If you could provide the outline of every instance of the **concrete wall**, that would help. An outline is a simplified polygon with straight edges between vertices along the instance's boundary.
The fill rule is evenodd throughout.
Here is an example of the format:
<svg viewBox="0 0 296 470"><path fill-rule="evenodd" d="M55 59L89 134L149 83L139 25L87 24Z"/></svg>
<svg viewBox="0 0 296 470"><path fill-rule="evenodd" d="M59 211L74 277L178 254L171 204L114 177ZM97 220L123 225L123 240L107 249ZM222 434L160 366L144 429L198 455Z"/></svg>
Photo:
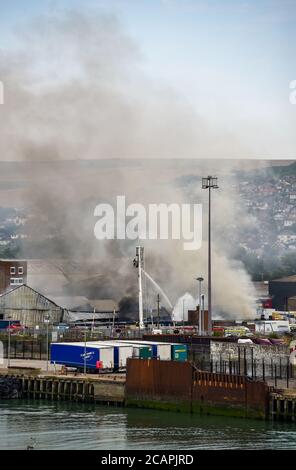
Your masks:
<svg viewBox="0 0 296 470"><path fill-rule="evenodd" d="M107 382L99 381L93 383L94 391L94 399L97 401L124 402L124 389L125 385L123 382L109 381Z"/></svg>

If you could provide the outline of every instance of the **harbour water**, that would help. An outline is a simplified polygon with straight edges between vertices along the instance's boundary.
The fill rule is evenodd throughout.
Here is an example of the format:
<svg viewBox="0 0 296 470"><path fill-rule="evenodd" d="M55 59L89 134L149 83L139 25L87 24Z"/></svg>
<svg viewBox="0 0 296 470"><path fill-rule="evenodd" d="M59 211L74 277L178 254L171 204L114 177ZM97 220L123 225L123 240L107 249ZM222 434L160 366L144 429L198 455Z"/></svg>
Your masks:
<svg viewBox="0 0 296 470"><path fill-rule="evenodd" d="M46 449L50 450L59 449L120 450L129 449L154 450L223 449L296 449L296 428L295 423L268 422L209 416L202 416L151 410L117 408L61 402L14 400L0 402L0 449L24 449L34 441L36 450Z"/></svg>

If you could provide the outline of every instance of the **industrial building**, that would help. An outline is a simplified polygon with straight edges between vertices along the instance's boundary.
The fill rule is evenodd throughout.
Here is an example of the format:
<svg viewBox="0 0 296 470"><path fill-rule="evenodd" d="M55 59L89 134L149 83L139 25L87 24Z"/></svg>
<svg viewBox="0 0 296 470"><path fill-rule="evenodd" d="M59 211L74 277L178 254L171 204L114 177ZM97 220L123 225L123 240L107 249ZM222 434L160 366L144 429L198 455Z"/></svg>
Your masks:
<svg viewBox="0 0 296 470"><path fill-rule="evenodd" d="M190 325L195 325L199 327L199 321L201 316L201 321L200 330L205 333L208 329L208 311L206 310L202 311L200 316L199 307L198 305L195 310L188 310L188 319L187 323Z"/></svg>
<svg viewBox="0 0 296 470"><path fill-rule="evenodd" d="M27 261L23 260L10 259L0 259L0 295L8 290L26 283L27 281Z"/></svg>
<svg viewBox="0 0 296 470"><path fill-rule="evenodd" d="M25 284L23 284L1 295L0 296L0 318L4 319L19 320L23 326L30 327L30 328L43 325L45 320L49 317L51 323L63 321L64 309L49 299Z"/></svg>
<svg viewBox="0 0 296 470"><path fill-rule="evenodd" d="M119 310L118 304L114 301L110 299L100 300L90 300L85 297L77 296L56 297L46 296L25 284L15 287L8 291L0 295L0 319L4 319L19 320L22 325L28 327L43 326L45 318L49 317L51 323L58 323L64 321L77 323L92 322L107 322L114 321L118 318Z"/></svg>
<svg viewBox="0 0 296 470"><path fill-rule="evenodd" d="M288 300L296 296L296 274L291 276L285 277L269 281L269 294L272 299L272 305L274 309L281 311L289 311L289 303L291 306L291 301Z"/></svg>
<svg viewBox="0 0 296 470"><path fill-rule="evenodd" d="M65 309L64 321L77 324L81 323L90 322L94 323L109 322L117 320L119 315L119 306L113 299L91 300L84 297L68 297L60 298L58 297L53 299L57 304L63 306Z"/></svg>

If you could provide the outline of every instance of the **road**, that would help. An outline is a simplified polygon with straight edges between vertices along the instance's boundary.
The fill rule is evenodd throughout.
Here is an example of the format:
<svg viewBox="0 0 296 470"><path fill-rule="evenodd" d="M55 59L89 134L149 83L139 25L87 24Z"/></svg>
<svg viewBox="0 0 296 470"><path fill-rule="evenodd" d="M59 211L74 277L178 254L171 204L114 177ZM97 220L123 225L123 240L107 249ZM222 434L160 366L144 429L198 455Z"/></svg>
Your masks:
<svg viewBox="0 0 296 470"><path fill-rule="evenodd" d="M13 367L24 367L39 368L43 371L47 371L47 363L45 360L15 359L11 359L10 362L10 366ZM55 365L48 363L48 370L51 371L57 371L61 369L60 365L53 366ZM7 359L5 359L0 362L0 370L3 369L7 369Z"/></svg>

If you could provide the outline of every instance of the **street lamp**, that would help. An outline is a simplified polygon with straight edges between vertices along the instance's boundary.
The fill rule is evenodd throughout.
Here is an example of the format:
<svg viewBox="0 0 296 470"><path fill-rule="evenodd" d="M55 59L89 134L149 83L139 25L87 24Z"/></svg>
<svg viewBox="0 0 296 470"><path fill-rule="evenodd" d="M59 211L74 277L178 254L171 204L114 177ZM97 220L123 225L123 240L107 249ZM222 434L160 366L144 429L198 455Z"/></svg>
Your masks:
<svg viewBox="0 0 296 470"><path fill-rule="evenodd" d="M217 183L218 177L208 176L203 178L202 179L202 189L208 189L209 193L208 219L208 333L211 334L212 326L212 310L211 287L211 189L218 189L218 185Z"/></svg>
<svg viewBox="0 0 296 470"><path fill-rule="evenodd" d="M183 322L183 328L184 326L184 321L185 307L185 299L183 299L183 320L182 324Z"/></svg>
<svg viewBox="0 0 296 470"><path fill-rule="evenodd" d="M48 371L49 367L49 327L50 317L48 313L44 318L44 323L46 323L46 371Z"/></svg>
<svg viewBox="0 0 296 470"><path fill-rule="evenodd" d="M202 328L202 316L201 299L201 285L204 280L204 278L203 277L199 277L195 279L199 282L199 333L201 336Z"/></svg>

